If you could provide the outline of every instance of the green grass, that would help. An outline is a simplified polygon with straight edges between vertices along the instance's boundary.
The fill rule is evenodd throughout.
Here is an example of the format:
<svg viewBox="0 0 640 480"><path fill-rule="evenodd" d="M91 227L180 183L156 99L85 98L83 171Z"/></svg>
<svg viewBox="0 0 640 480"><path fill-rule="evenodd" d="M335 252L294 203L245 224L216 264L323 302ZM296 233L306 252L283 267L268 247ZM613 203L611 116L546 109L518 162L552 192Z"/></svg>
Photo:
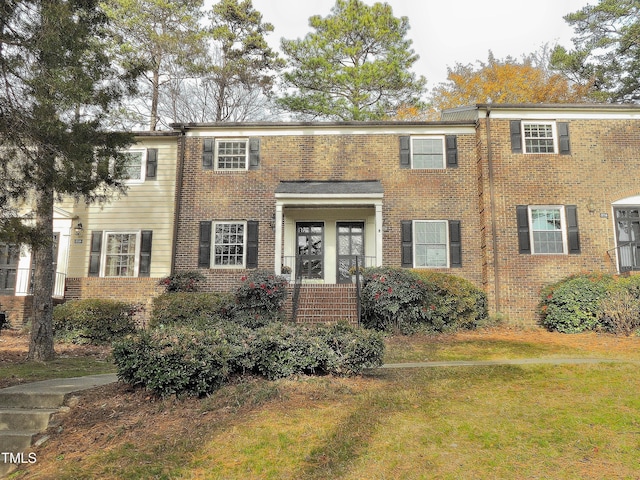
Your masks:
<svg viewBox="0 0 640 480"><path fill-rule="evenodd" d="M359 378L306 377L275 382L260 380L228 386L199 402L197 427L171 432L171 444L165 436L154 435L153 424L161 424L166 415L180 414L181 402L164 400L155 417L123 430L139 428L146 432L145 441L133 445L123 432L121 443L117 432L108 448L94 448L78 461L60 463L59 470L46 478L189 479L449 479L471 478L478 479L636 479L640 466L640 377L635 363L603 363L584 365L533 365L374 370ZM481 356L503 352L511 358L568 354L567 349L514 342L458 341L448 336L441 344L407 339L390 349L391 358L419 359L426 353L437 352L433 359L456 358L464 352L475 352ZM110 427L117 430L117 421Z"/></svg>
<svg viewBox="0 0 640 480"><path fill-rule="evenodd" d="M384 359L385 363L398 363L436 361L483 360L571 356L575 357L594 356L592 352L560 345L548 344L540 344L489 339L477 340L458 340L453 336L439 337L435 336L399 336L389 338L387 342L387 348Z"/></svg>
<svg viewBox="0 0 640 480"><path fill-rule="evenodd" d="M66 378L107 373L113 373L117 370L115 366L111 361L103 360L91 357L60 357L48 362L34 362L26 361L18 363L10 363L0 366L0 378L5 379L10 379L11 383L20 383L37 381L56 378Z"/></svg>

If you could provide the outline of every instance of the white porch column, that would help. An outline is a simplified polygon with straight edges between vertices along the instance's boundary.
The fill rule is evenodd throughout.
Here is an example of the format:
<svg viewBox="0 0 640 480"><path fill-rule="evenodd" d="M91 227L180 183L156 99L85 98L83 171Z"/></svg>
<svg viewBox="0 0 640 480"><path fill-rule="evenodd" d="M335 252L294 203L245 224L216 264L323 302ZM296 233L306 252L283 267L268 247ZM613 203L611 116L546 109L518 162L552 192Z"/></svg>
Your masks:
<svg viewBox="0 0 640 480"><path fill-rule="evenodd" d="M276 202L275 221L275 243L274 268L276 276L281 274L282 258L282 249L283 227L283 206L280 202Z"/></svg>
<svg viewBox="0 0 640 480"><path fill-rule="evenodd" d="M383 226L382 205L382 201L380 201L375 203L375 213L376 235L376 266L382 266L383 256Z"/></svg>

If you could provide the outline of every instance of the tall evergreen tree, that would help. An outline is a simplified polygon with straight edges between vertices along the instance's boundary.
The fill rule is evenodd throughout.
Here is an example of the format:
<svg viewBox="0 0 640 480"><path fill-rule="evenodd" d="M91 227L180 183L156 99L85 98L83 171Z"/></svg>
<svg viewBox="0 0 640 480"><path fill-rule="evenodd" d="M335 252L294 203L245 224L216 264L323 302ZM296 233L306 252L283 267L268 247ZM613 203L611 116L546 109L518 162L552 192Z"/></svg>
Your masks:
<svg viewBox="0 0 640 480"><path fill-rule="evenodd" d="M406 38L410 26L407 17L395 18L388 3L379 3L369 6L360 0L337 0L328 17L312 16L309 21L310 27L315 30L301 40L282 40L281 46L291 68L283 74L284 92L279 102L285 109L303 116L336 120L373 120L393 116L398 109L420 105L426 81L423 77L418 77L409 70L419 58L411 48L412 41Z"/></svg>
<svg viewBox="0 0 640 480"><path fill-rule="evenodd" d="M162 89L174 80L176 72L193 72L202 67L202 60L206 50L207 31L200 23L203 16L203 0L103 0L102 4L113 24L116 40L113 46L113 50L121 66L126 69L138 68L142 70L143 88L140 89L141 94L136 101L131 101L129 113L135 116L133 121L147 119L149 130L154 131L159 127L159 103Z"/></svg>
<svg viewBox="0 0 640 480"><path fill-rule="evenodd" d="M0 216L0 234L4 240L31 245L35 271L33 279L33 317L29 358L37 360L48 360L54 356L52 323L52 295L54 279L52 242L54 200L62 194L89 201L106 198L115 190L122 190L125 158L121 152L134 140L130 135L105 131L103 123L110 110L124 93L123 88L132 86L133 76L125 76L113 70L105 49L107 19L96 0L7 0L0 7L0 185L2 209Z"/></svg>
<svg viewBox="0 0 640 480"><path fill-rule="evenodd" d="M620 102L640 102L640 0L601 0L597 5L587 5L580 10L564 17L566 22L573 27L576 35L573 39L575 50L568 50L562 46L556 47L551 58L552 67L564 73L573 80L592 88L592 97L599 101Z"/></svg>

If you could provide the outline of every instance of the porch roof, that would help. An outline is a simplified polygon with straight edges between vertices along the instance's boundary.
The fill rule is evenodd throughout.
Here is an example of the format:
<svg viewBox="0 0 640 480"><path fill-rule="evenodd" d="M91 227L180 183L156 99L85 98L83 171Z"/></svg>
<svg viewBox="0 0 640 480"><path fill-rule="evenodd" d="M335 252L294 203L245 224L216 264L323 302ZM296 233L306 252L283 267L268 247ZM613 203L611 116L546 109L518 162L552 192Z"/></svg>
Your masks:
<svg viewBox="0 0 640 480"><path fill-rule="evenodd" d="M377 180L351 181L323 181L309 180L307 181L281 181L275 191L276 194L313 195L382 195L384 192L381 182Z"/></svg>

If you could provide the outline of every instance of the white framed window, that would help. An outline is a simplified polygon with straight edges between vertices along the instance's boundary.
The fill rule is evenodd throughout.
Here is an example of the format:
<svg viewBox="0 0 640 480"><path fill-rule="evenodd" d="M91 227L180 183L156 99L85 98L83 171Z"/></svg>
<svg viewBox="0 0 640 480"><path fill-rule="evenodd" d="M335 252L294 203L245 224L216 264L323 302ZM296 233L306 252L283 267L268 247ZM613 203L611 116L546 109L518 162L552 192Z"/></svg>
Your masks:
<svg viewBox="0 0 640 480"><path fill-rule="evenodd" d="M522 121L522 128L523 150L526 153L555 153L558 151L557 146L557 134L555 122L536 122Z"/></svg>
<svg viewBox="0 0 640 480"><path fill-rule="evenodd" d="M139 261L140 255L140 232L104 232L104 248L102 248L102 257L101 261L102 269L101 276L106 277L134 277L138 276Z"/></svg>
<svg viewBox="0 0 640 480"><path fill-rule="evenodd" d="M411 139L411 168L416 169L445 169L445 136L413 136Z"/></svg>
<svg viewBox="0 0 640 480"><path fill-rule="evenodd" d="M413 223L413 253L414 257L413 262L415 268L423 268L427 267L434 268L449 268L449 236L448 221L444 220L415 220Z"/></svg>
<svg viewBox="0 0 640 480"><path fill-rule="evenodd" d="M212 258L213 256L212 267L221 267L244 268L246 261L245 257L247 237L247 227L246 222L213 222Z"/></svg>
<svg viewBox="0 0 640 480"><path fill-rule="evenodd" d="M125 165L124 176L126 183L141 183L145 181L146 169L147 151L144 149L134 149L125 152L127 159Z"/></svg>
<svg viewBox="0 0 640 480"><path fill-rule="evenodd" d="M248 139L215 139L215 166L216 170L244 170L248 169L249 145Z"/></svg>
<svg viewBox="0 0 640 480"><path fill-rule="evenodd" d="M564 206L552 205L550 206L529 206L528 210L530 230L531 254L563 254L567 253L567 232L565 212Z"/></svg>

